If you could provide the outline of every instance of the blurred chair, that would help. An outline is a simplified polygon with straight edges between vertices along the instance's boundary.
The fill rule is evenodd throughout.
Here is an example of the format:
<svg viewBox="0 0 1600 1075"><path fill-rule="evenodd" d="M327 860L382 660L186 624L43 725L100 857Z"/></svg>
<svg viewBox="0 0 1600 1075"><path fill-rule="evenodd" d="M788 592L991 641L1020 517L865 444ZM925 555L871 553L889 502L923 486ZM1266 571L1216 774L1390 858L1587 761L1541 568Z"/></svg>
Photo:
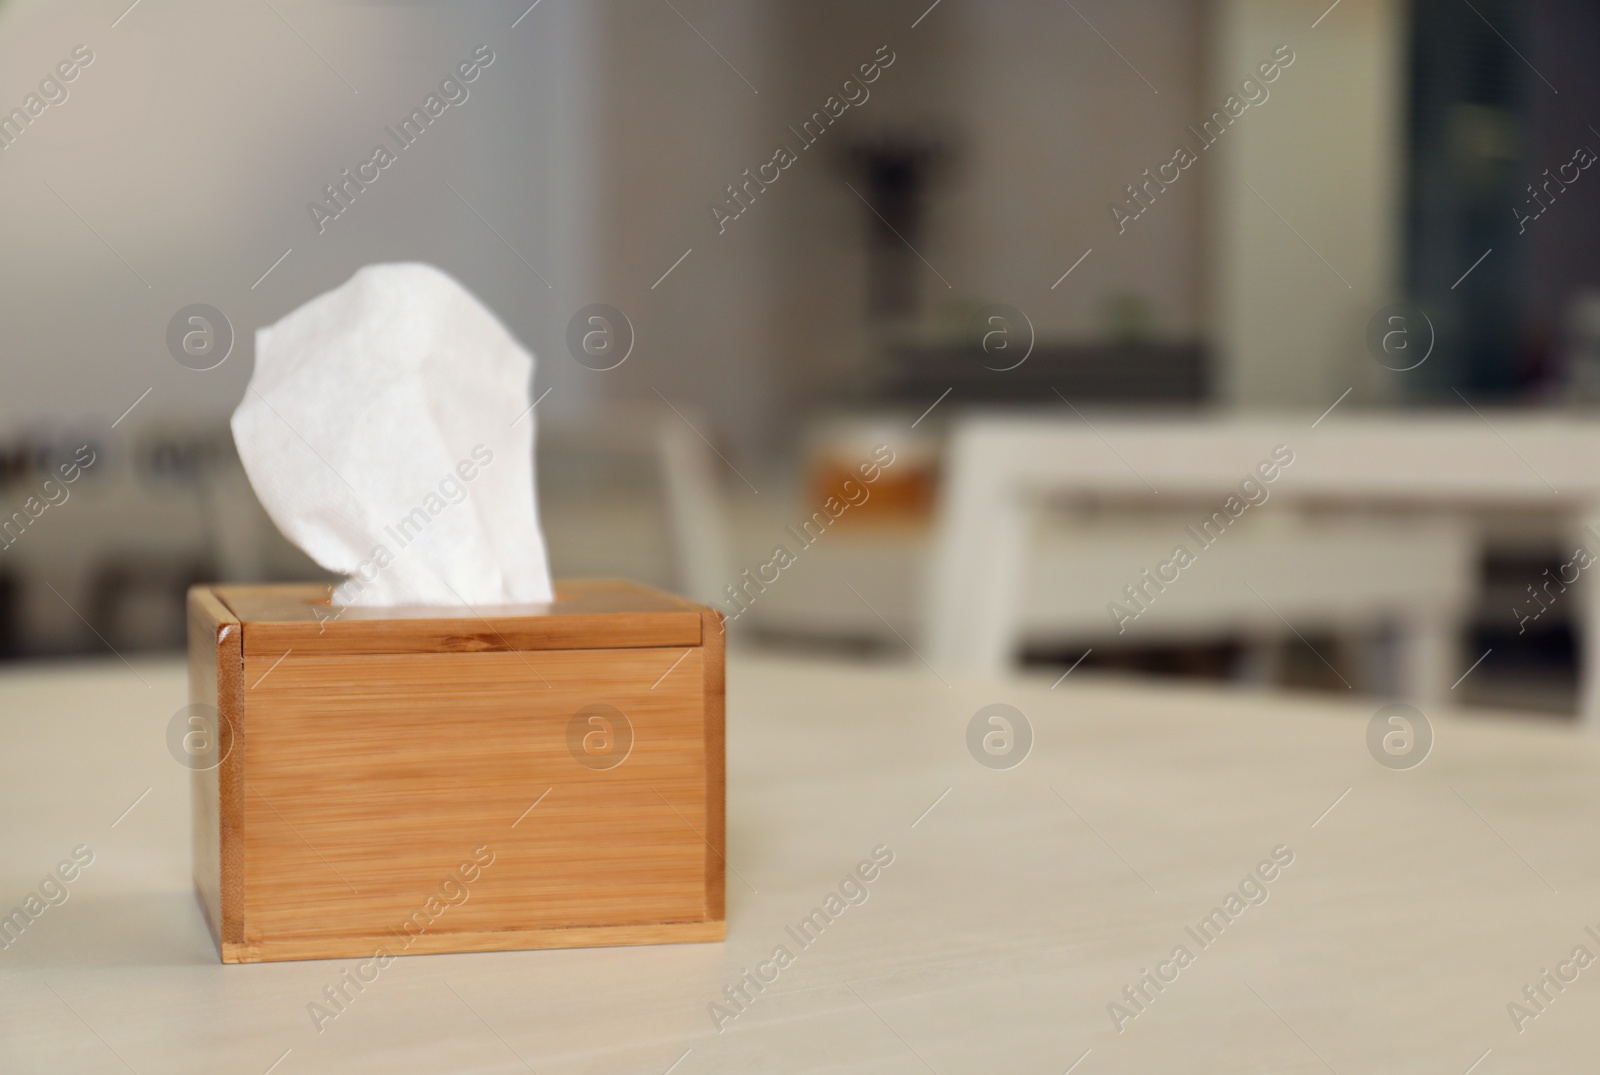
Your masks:
<svg viewBox="0 0 1600 1075"><path fill-rule="evenodd" d="M87 619L97 633L114 651L180 647L185 636L185 599L189 587L216 580L215 566L208 560L177 553L128 552L112 555L97 565L89 581L90 603Z"/></svg>
<svg viewBox="0 0 1600 1075"><path fill-rule="evenodd" d="M94 552L87 574L88 605L85 618L114 650L171 647L183 644L187 587L218 578L219 515L207 496L214 475L239 466L225 425L162 421L139 426L130 439L132 468L121 476L133 484L120 503L123 521ZM182 515L174 511L174 502L185 503Z"/></svg>
<svg viewBox="0 0 1600 1075"><path fill-rule="evenodd" d="M552 570L559 577L625 576L721 607L724 588L732 581L731 558L718 481L719 460L701 434L712 435L705 417L681 404L676 412L657 401L607 401L570 413L557 412L540 418L537 454L541 522L549 544Z"/></svg>
<svg viewBox="0 0 1600 1075"><path fill-rule="evenodd" d="M0 571L0 660L19 656L23 653L21 625L21 586L17 577L11 571Z"/></svg>
<svg viewBox="0 0 1600 1075"><path fill-rule="evenodd" d="M1025 640L1163 642L1235 636L1266 646L1276 639L1324 629L1346 637L1397 631L1400 692L1425 703L1442 699L1458 667L1456 645L1475 577L1475 547L1468 530L1445 519L1404 519L1368 513L1322 515L1281 491L1292 487L1294 471L1286 470L1262 505L1250 508L1211 544L1203 545L1183 528L1219 507L1250 471L1250 462L1229 461L1206 473L1203 461L1185 459L1184 504L1172 506L1169 492L1159 513L1084 510L1088 497L1104 502L1108 489L1085 487L1068 464L1084 439L1079 424L1062 422L1057 439L1044 424L1031 426L1026 437L1011 436L1003 420L958 421L948 452L924 621L925 655L936 667L979 674L999 673L1016 664ZM1194 563L1153 587L1144 572L1169 559L1179 543L1194 553ZM1080 506L1072 526L1040 526L1041 508L1062 499ZM1129 472L1121 502L1151 503L1141 478ZM1138 617L1119 621L1107 607L1114 602ZM1265 453L1272 446L1250 443L1242 451Z"/></svg>
<svg viewBox="0 0 1600 1075"><path fill-rule="evenodd" d="M687 598L720 608L726 601L724 589L731 581L733 559L728 524L723 507L714 454L689 423L671 414L661 416L655 424L660 470L665 489L672 530L678 592Z"/></svg>

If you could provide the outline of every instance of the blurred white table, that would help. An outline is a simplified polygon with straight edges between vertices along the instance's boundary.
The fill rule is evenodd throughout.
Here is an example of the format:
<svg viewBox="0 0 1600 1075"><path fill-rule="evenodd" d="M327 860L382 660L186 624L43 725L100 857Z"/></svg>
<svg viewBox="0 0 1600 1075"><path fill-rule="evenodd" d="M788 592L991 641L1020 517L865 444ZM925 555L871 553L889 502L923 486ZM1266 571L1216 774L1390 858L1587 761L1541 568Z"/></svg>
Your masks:
<svg viewBox="0 0 1600 1075"><path fill-rule="evenodd" d="M189 888L187 775L165 747L167 719L186 701L177 663L109 661L1 671L0 910L21 902L75 845L95 854L64 904L47 909L0 957L0 1071L185 1073L436 1072L642 1073L861 1072L1424 1072L1450 1075L1593 1070L1600 1062L1600 963L1584 971L1518 1033L1506 1006L1581 945L1600 956L1600 905L1600 745L1566 727L1523 718L1435 717L1433 754L1409 772L1382 767L1365 745L1371 704L1090 680L943 683L925 668L789 662L735 655L729 668L729 926L725 944L399 958L320 1034L306 1010L352 961L220 966ZM967 750L967 723L981 706L1014 704L1034 728L1033 753L1009 771L981 766ZM786 932L823 902L856 863L883 846L895 861L806 949ZM1295 860L1205 949L1188 934L1280 844ZM719 1034L708 1006L782 944L795 961ZM1107 1006L1184 944L1195 960L1118 1034Z"/></svg>
<svg viewBox="0 0 1600 1075"><path fill-rule="evenodd" d="M1281 444L1294 456L1267 491L1281 503L1435 519L1447 531L1474 532L1469 517L1551 513L1567 520L1568 539L1600 554L1600 546L1582 528L1600 528L1600 419L1580 412L1478 411L1472 413L1414 412L1153 419L1145 417L991 414L977 411L955 424L926 634L928 658L938 667L998 668L1013 647L1025 591L1036 581L1026 573L1026 522L1032 501L1042 492L1057 498L1109 498L1149 505L1206 497L1217 508ZM1584 577L1570 597L1551 590L1548 603L1572 601L1579 627L1580 716L1600 727L1600 585ZM1460 630L1445 602L1418 636L1422 671L1414 678L1442 684L1422 695L1434 701L1474 657L1447 653ZM1433 544L1462 592L1477 583L1476 556ZM1360 576L1331 570L1324 602ZM1522 598L1533 612L1543 607L1529 596ZM1121 578L1105 580L1110 595Z"/></svg>

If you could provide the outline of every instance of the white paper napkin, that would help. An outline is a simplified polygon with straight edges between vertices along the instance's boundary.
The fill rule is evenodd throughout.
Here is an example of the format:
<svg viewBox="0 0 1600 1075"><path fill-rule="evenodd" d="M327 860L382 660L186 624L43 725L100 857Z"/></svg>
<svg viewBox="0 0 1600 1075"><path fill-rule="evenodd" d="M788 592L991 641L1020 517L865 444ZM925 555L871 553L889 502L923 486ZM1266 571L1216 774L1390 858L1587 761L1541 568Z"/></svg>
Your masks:
<svg viewBox="0 0 1600 1075"><path fill-rule="evenodd" d="M489 311L452 277L431 265L405 263L368 265L343 284L257 332L255 373L231 423L243 467L268 514L287 537L325 568L350 577L333 592L335 605L547 603L553 595L544 541L537 517L533 454L534 420L529 401L534 361Z"/></svg>

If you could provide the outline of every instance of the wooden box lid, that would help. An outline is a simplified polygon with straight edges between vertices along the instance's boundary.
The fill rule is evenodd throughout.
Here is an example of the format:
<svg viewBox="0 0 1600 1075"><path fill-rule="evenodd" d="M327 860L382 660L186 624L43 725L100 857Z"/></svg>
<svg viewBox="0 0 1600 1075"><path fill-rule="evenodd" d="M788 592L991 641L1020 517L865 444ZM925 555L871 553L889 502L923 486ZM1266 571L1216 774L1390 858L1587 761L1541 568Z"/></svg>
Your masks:
<svg viewBox="0 0 1600 1075"><path fill-rule="evenodd" d="M550 604L470 606L331 607L326 584L228 585L210 589L242 624L243 655L374 654L664 647L694 647L702 645L704 617L719 615L699 604L627 580L578 580L556 582L556 600Z"/></svg>

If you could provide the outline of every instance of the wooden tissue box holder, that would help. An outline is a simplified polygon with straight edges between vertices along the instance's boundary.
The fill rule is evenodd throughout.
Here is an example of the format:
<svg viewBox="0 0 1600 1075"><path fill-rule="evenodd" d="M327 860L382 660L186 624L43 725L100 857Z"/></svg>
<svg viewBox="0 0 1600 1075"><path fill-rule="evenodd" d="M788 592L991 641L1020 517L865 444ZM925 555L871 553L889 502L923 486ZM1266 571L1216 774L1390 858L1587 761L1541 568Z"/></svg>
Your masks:
<svg viewBox="0 0 1600 1075"><path fill-rule="evenodd" d="M717 611L620 580L559 583L553 605L481 608L329 608L327 586L196 586L187 595L190 705L194 870L199 899L224 963L281 960L721 940L725 932L724 633Z"/></svg>

